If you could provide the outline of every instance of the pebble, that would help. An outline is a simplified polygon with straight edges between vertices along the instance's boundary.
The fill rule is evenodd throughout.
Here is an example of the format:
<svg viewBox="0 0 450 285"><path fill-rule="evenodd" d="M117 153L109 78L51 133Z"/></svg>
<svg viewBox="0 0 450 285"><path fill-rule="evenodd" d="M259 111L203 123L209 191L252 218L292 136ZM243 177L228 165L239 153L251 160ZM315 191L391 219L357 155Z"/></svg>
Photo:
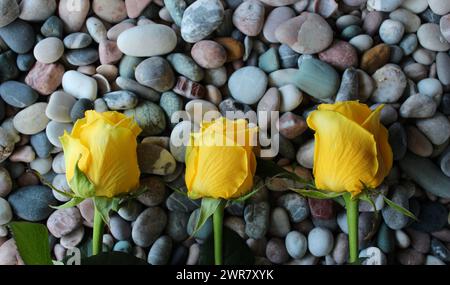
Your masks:
<svg viewBox="0 0 450 285"><path fill-rule="evenodd" d="M13 238L10 238L0 245L0 265L24 265L24 262L20 256L15 242Z"/></svg>
<svg viewBox="0 0 450 285"><path fill-rule="evenodd" d="M187 213L175 211L171 212L169 212L168 220L166 229L166 233L173 241L177 242L181 242L188 238L187 227L190 215Z"/></svg>
<svg viewBox="0 0 450 285"><path fill-rule="evenodd" d="M70 117L72 122L76 122L79 119L81 119L85 117L85 111L94 109L94 105L92 101L88 99L82 98L75 102L70 111ZM98 99L97 98L96 103Z"/></svg>
<svg viewBox="0 0 450 285"><path fill-rule="evenodd" d="M289 255L286 249L284 241L278 238L273 238L268 241L266 249L266 255L270 262L277 264L282 264L288 261L289 259Z"/></svg>
<svg viewBox="0 0 450 285"><path fill-rule="evenodd" d="M422 94L432 98L438 103L443 93L443 88L439 80L438 80L434 78L425 78L427 79L420 80L417 85L418 91Z"/></svg>
<svg viewBox="0 0 450 285"><path fill-rule="evenodd" d="M59 39L55 37L49 37L39 42L34 48L34 52L33 53L37 61L46 64L52 63L58 61L62 56L64 52L64 46L63 42Z"/></svg>
<svg viewBox="0 0 450 285"><path fill-rule="evenodd" d="M405 227L409 221L409 218L401 213L390 207L386 207L382 209L382 214L384 221L388 227L394 230L399 230ZM401 186L397 186L396 190L390 199L395 203L407 209L409 208L409 203L408 198L403 187Z"/></svg>
<svg viewBox="0 0 450 285"><path fill-rule="evenodd" d="M448 14L450 11L450 2L447 0L441 0L443 1L435 0L428 0L428 3L430 8L435 14L442 15Z"/></svg>
<svg viewBox="0 0 450 285"><path fill-rule="evenodd" d="M0 28L1 28L8 25L18 18L21 12L20 13L20 8L16 0L5 0L0 3L0 13L2 16L0 20Z"/></svg>
<svg viewBox="0 0 450 285"><path fill-rule="evenodd" d="M38 157L43 158L49 157L51 151L53 147L47 138L45 132L41 132L31 136L30 141L31 145L33 148Z"/></svg>
<svg viewBox="0 0 450 285"><path fill-rule="evenodd" d="M385 12L390 12L394 10L400 6L402 4L403 0L368 0L367 5L368 7L373 9L373 10Z"/></svg>
<svg viewBox="0 0 450 285"><path fill-rule="evenodd" d="M289 7L278 7L274 9L268 14L268 15L265 21L263 29L263 34L266 39L270 42L273 43L277 43L278 41L275 35L275 32L278 26L284 22L295 16L295 13L293 9Z"/></svg>
<svg viewBox="0 0 450 285"><path fill-rule="evenodd" d="M263 27L264 21L265 11L264 6L261 2L254 0L249 0L241 3L234 11L232 20L235 27L240 30L244 34L250 36L257 36L261 31Z"/></svg>
<svg viewBox="0 0 450 285"><path fill-rule="evenodd" d="M291 84L288 84L278 89L280 94L280 107L279 107L281 112L288 112L292 111L298 107L302 102L304 97L302 92L296 88L297 87Z"/></svg>
<svg viewBox="0 0 450 285"><path fill-rule="evenodd" d="M132 238L135 244L142 247L148 247L156 241L163 231L166 225L167 221L167 216L165 212L161 208L157 207L150 207L145 210L140 214L135 222L132 227Z"/></svg>
<svg viewBox="0 0 450 285"><path fill-rule="evenodd" d="M130 222L134 222L142 211L142 206L143 205L138 202L132 200L120 207L118 212L119 216L123 218L125 220ZM141 195L142 196L145 194Z"/></svg>
<svg viewBox="0 0 450 285"><path fill-rule="evenodd" d="M38 94L31 88L27 85L17 81L8 81L1 84L0 89L0 94L2 99L8 104L14 107L20 108L24 108L29 106L36 102L38 98Z"/></svg>
<svg viewBox="0 0 450 285"><path fill-rule="evenodd" d="M369 35L365 34L361 34L352 38L349 42L352 46L356 48L360 53L362 53L371 48L373 44L373 40Z"/></svg>
<svg viewBox="0 0 450 285"><path fill-rule="evenodd" d="M49 95L53 93L61 84L65 69L61 64L57 63L49 64L45 64L37 62L33 67L25 78L25 83L43 95Z"/></svg>
<svg viewBox="0 0 450 285"><path fill-rule="evenodd" d="M244 217L246 224L245 231L247 235L251 238L258 239L262 238L266 233L269 227L269 223L270 207L267 202L259 202L261 203L246 205L244 212Z"/></svg>
<svg viewBox="0 0 450 285"><path fill-rule="evenodd" d="M188 234L200 240L206 240L212 233L212 226L213 228L212 218L208 218L202 227L194 234L194 229L198 221L200 210L196 208L191 214L189 218L187 229Z"/></svg>
<svg viewBox="0 0 450 285"><path fill-rule="evenodd" d="M84 237L84 231L85 233L84 227L79 227L73 231L61 237L60 242L63 247L67 249L70 249L75 247L80 244Z"/></svg>
<svg viewBox="0 0 450 285"><path fill-rule="evenodd" d="M177 40L175 32L170 28L164 25L156 24L151 25L145 25L132 28L125 31L120 34L117 40L117 44L120 51L129 56L140 57L148 57L161 55L169 53L175 48Z"/></svg>
<svg viewBox="0 0 450 285"><path fill-rule="evenodd" d="M379 103L389 103L396 102L402 95L406 87L406 77L402 70L401 70L399 66L392 64L388 64L383 67L377 70L372 76L376 84L376 88L373 93L371 97L372 100Z"/></svg>
<svg viewBox="0 0 450 285"><path fill-rule="evenodd" d="M35 41L35 34L32 26L23 20L18 19L5 26L0 28L0 36L4 42L10 49L16 53L21 54L27 53L33 48Z"/></svg>
<svg viewBox="0 0 450 285"><path fill-rule="evenodd" d="M413 33L417 32L418 28L420 27L421 21L419 17L418 16L407 9L399 8L389 14L389 18L393 20L397 21L403 24L405 32L408 33Z"/></svg>
<svg viewBox="0 0 450 285"><path fill-rule="evenodd" d="M232 74L228 82L228 87L233 97L240 102L251 105L257 103L265 93L267 87L268 79L264 72L260 69L256 67L245 67L238 70Z"/></svg>
<svg viewBox="0 0 450 285"><path fill-rule="evenodd" d="M275 31L275 35L279 42L287 45L295 51L302 54L313 54L321 52L331 45L333 38L333 32L331 28L325 20L320 15L312 13L306 13L290 19L279 25Z"/></svg>
<svg viewBox="0 0 450 285"><path fill-rule="evenodd" d="M450 136L450 123L448 119L442 114L437 111L434 116L430 118L421 119L417 120L416 125L420 131L425 134L425 135L433 144L438 145L443 144Z"/></svg>
<svg viewBox="0 0 450 285"><path fill-rule="evenodd" d="M0 225L4 225L9 223L12 219L13 218L13 214L10 206L8 202L8 201L3 198L0 198Z"/></svg>
<svg viewBox="0 0 450 285"><path fill-rule="evenodd" d="M66 130L69 134L72 130L73 126L71 123L61 123L54 121L50 121L47 126L46 129L46 134L49 141L56 147L57 147L61 148L62 146L61 141L60 143L59 137L63 136Z"/></svg>
<svg viewBox="0 0 450 285"><path fill-rule="evenodd" d="M72 96L62 91L55 91L50 97L45 113L48 118L55 121L63 123L68 123L72 121L70 114L71 110L77 100Z"/></svg>
<svg viewBox="0 0 450 285"><path fill-rule="evenodd" d="M130 224L119 216L117 215L113 215L110 219L109 223L110 231L113 237L118 240L127 240L131 235L131 228Z"/></svg>
<svg viewBox="0 0 450 285"><path fill-rule="evenodd" d="M17 64L17 68L21 71L26 72L31 70L36 61L33 55L29 53L27 54L21 54L17 55L16 64ZM10 77L15 77L14 75ZM5 65L7 64L6 62Z"/></svg>
<svg viewBox="0 0 450 285"><path fill-rule="evenodd" d="M125 111L124 114L135 119L142 130L142 135L148 136L160 134L165 128L166 126L166 121L165 117L164 112L161 107L151 102L141 102L136 108Z"/></svg>
<svg viewBox="0 0 450 285"><path fill-rule="evenodd" d="M405 29L402 23L398 21L387 19L381 24L379 32L380 36L384 43L389 44L395 44L399 43L403 36Z"/></svg>
<svg viewBox="0 0 450 285"><path fill-rule="evenodd" d="M76 71L71 70L64 73L62 80L62 85L65 92L73 96L78 99L82 99L83 98L88 99L92 101L97 98L97 82L92 78L88 76ZM83 88L79 88L79 86L83 86Z"/></svg>
<svg viewBox="0 0 450 285"><path fill-rule="evenodd" d="M402 4L401 6L413 12L414 13L420 13L424 11L428 8L428 1L426 0L405 0Z"/></svg>
<svg viewBox="0 0 450 285"><path fill-rule="evenodd" d="M107 31L105 26L103 22L99 19L95 17L89 17L86 21L86 28L88 32L92 38L96 43L99 43L107 39Z"/></svg>
<svg viewBox="0 0 450 285"><path fill-rule="evenodd" d="M408 228L406 231L411 241L411 244L412 248L421 253L425 254L429 252L431 243L430 235L421 231L413 230L415 229Z"/></svg>
<svg viewBox="0 0 450 285"><path fill-rule="evenodd" d="M175 172L176 162L173 156L165 149L159 146L147 143L142 143L138 145L137 151L138 161L140 169L143 173L161 175L167 175Z"/></svg>
<svg viewBox="0 0 450 285"><path fill-rule="evenodd" d="M62 20L58 17L56 16L50 16L44 23L41 27L41 34L45 36L46 37L55 37L61 39L62 39L63 35L63 24Z"/></svg>
<svg viewBox="0 0 450 285"><path fill-rule="evenodd" d="M420 26L417 32L417 36L420 44L425 48L434 51L448 51L450 48L450 44L446 40L442 39L442 35L440 31L439 25L431 23L425 23Z"/></svg>
<svg viewBox="0 0 450 285"><path fill-rule="evenodd" d="M445 265L445 263L436 257L431 255L427 255L425 261L425 265Z"/></svg>
<svg viewBox="0 0 450 285"><path fill-rule="evenodd" d="M28 107L17 113L13 120L14 128L19 132L23 134L31 135L36 134L40 132L45 129L49 120L46 116L45 113L48 103L36 103Z"/></svg>
<svg viewBox="0 0 450 285"><path fill-rule="evenodd" d="M427 118L432 117L435 113L437 109L437 105L434 100L429 96L420 94L416 94L409 97L401 106L399 112L402 117L407 118Z"/></svg>
<svg viewBox="0 0 450 285"><path fill-rule="evenodd" d="M308 248L312 255L318 257L322 257L328 255L332 251L334 244L334 239L332 233L328 229L317 227L310 231L308 235Z"/></svg>
<svg viewBox="0 0 450 285"><path fill-rule="evenodd" d="M80 0L75 3L71 0L59 0L58 13L61 19L64 23L64 27L66 31L71 32L78 32L84 24L86 17L89 12L90 8L90 2L92 1L86 0ZM76 4L76 6L73 5Z"/></svg>
<svg viewBox="0 0 450 285"><path fill-rule="evenodd" d="M214 68L218 68L224 65L227 59L227 53L223 46L214 41L208 40L203 40L194 44L191 50L192 57L197 64L203 68L210 69Z"/></svg>
<svg viewBox="0 0 450 285"><path fill-rule="evenodd" d="M138 97L133 93L129 91L114 91L116 92L111 92L104 95L103 98L105 101L107 105L110 110L126 110L134 108L138 103Z"/></svg>
<svg viewBox="0 0 450 285"><path fill-rule="evenodd" d="M154 89L159 92L169 91L173 86L175 82L174 74L169 62L161 57L153 57L145 60L140 63L136 68L135 75L137 82L143 85Z"/></svg>
<svg viewBox="0 0 450 285"><path fill-rule="evenodd" d="M425 256L422 254L412 249L403 249L397 253L397 259L400 264L405 265L420 265L424 264L425 260Z"/></svg>
<svg viewBox="0 0 450 285"><path fill-rule="evenodd" d="M425 232L433 232L438 231L444 228L447 223L446 218L448 215L448 210L441 204L434 202L428 202L421 205L420 212L418 216L419 221L414 223L412 226L414 229L419 230Z"/></svg>
<svg viewBox="0 0 450 285"><path fill-rule="evenodd" d="M450 56L445 53L441 52L436 55L436 66L438 78L444 87L448 89L450 85L450 72L448 68L450 65Z"/></svg>
<svg viewBox="0 0 450 285"><path fill-rule="evenodd" d="M221 25L224 17L224 8L222 4L219 0L199 0L188 6L186 10L184 11L181 23L181 35L184 40L189 43L194 43L200 41L208 36Z"/></svg>
<svg viewBox="0 0 450 285"><path fill-rule="evenodd" d="M81 215L78 208L69 208L65 209L57 210L50 215L47 221L47 227L52 235L59 238L70 233L76 229L81 226Z"/></svg>
<svg viewBox="0 0 450 285"><path fill-rule="evenodd" d="M444 15L446 16L441 17L439 24L440 24L440 30L442 35L447 42L450 42L450 16L448 15Z"/></svg>
<svg viewBox="0 0 450 285"><path fill-rule="evenodd" d="M297 231L292 231L287 234L285 241L286 248L288 253L292 258L296 259L300 259L304 257L307 251L308 247L307 240L305 236L301 233Z"/></svg>
<svg viewBox="0 0 450 285"><path fill-rule="evenodd" d="M348 236L344 233L339 233L336 238L335 245L331 254L336 264L341 265L347 262L348 256Z"/></svg>
<svg viewBox="0 0 450 285"><path fill-rule="evenodd" d="M319 53L319 57L322 61L326 62L341 71L346 69L349 67L358 65L358 57L357 53L355 49L352 45L344 41L336 41L327 49Z"/></svg>
<svg viewBox="0 0 450 285"><path fill-rule="evenodd" d="M290 227L289 218L287 212L283 208L279 207L272 210L269 223L270 225L269 233L273 236L284 238L290 231Z"/></svg>
<svg viewBox="0 0 450 285"><path fill-rule="evenodd" d="M127 8L124 1L120 0L94 0L92 4L92 8L93 12L103 20L110 23L117 23L123 20L127 17Z"/></svg>
<svg viewBox="0 0 450 285"><path fill-rule="evenodd" d="M169 261L171 255L172 249L172 241L170 237L168 236L160 236L154 243L150 249L147 260L149 264L154 265L167 265Z"/></svg>
<svg viewBox="0 0 450 285"><path fill-rule="evenodd" d="M205 76L205 73L203 69L190 57L181 53L174 53L167 56L167 60L169 61L176 72L184 76L193 81L198 82L202 80Z"/></svg>
<svg viewBox="0 0 450 285"><path fill-rule="evenodd" d="M412 55L414 60L419 63L422 64L426 65L430 65L435 61L436 57L436 53L423 48L418 48Z"/></svg>
<svg viewBox="0 0 450 285"><path fill-rule="evenodd" d="M396 230L395 233L395 237L397 245L401 248L404 249L409 247L411 243L411 241L409 237L404 231L400 230Z"/></svg>
<svg viewBox="0 0 450 285"><path fill-rule="evenodd" d="M166 197L166 191L165 186L162 180L156 176L150 176L145 178L140 181L140 184L146 187L151 190L145 192L137 198L139 202L148 207L157 206L164 202L164 200Z"/></svg>
<svg viewBox="0 0 450 285"><path fill-rule="evenodd" d="M407 126L406 130L407 134L407 146L410 151L419 156L424 157L428 157L432 155L433 151L433 146L431 143L422 132L415 127L413 126Z"/></svg>
<svg viewBox="0 0 450 285"><path fill-rule="evenodd" d="M12 180L11 176L8 171L4 167L0 167L0 197L5 197L11 192L13 184L12 185Z"/></svg>
<svg viewBox="0 0 450 285"><path fill-rule="evenodd" d="M67 51L65 55L66 58L69 63L75 66L87 66L94 63L99 59L99 55L97 50L92 48L86 48L84 49L78 49Z"/></svg>

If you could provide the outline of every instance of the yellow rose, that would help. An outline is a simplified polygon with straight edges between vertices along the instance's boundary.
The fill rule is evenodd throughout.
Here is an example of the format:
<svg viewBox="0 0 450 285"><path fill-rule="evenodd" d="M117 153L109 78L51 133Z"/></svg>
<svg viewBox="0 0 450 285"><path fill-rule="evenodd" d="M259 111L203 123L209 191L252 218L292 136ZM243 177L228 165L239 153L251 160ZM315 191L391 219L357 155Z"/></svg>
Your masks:
<svg viewBox="0 0 450 285"><path fill-rule="evenodd" d="M127 193L137 188L139 184L140 171L138 166L136 149L137 145L136 139L141 130L134 120L118 112L108 112L100 113L93 111L87 111L84 118L76 122L70 135L66 131L60 139L64 151L66 170L66 178L73 192L79 196L84 197L81 193L85 189L79 189L71 182L75 171L75 165L79 160L78 167L87 177L93 183L95 190L95 196L102 196L110 198L123 193Z"/></svg>
<svg viewBox="0 0 450 285"><path fill-rule="evenodd" d="M218 199L232 199L240 197L246 194L252 189L253 183L253 179L256 169L256 159L253 151L253 147L256 143L257 128L249 128L247 121L243 119L233 121L225 118L220 118L211 123L203 122L199 132L192 134L190 144L186 150L186 170L185 179L188 190L188 194L191 198L195 199L204 197Z"/></svg>
<svg viewBox="0 0 450 285"><path fill-rule="evenodd" d="M372 112L367 105L354 101L331 104L321 104L318 109L310 114L307 120L308 126L315 131L314 169L315 183L318 189L336 192L351 192L353 196L361 192L363 185L374 188L380 185L392 167L393 161L392 151L388 141L388 131L380 122L380 113L383 107L382 105Z"/></svg>

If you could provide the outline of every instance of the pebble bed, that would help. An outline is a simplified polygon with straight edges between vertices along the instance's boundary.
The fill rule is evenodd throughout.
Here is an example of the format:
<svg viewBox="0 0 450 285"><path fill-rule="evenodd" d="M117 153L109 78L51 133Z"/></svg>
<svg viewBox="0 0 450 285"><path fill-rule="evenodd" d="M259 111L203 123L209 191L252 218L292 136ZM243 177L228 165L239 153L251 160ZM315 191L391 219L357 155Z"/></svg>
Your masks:
<svg viewBox="0 0 450 285"><path fill-rule="evenodd" d="M165 186L183 187L184 148L170 143L186 129L199 123L194 120L171 124L169 117L179 110L192 111L194 103L201 103L204 110L224 112L230 110L279 111L280 152L274 160L305 178L311 178L314 142L305 122L306 115L321 102L360 100L373 108L382 103L386 104L381 115L382 123L388 128L395 161L392 171L379 190L394 201L416 214L421 221L416 222L385 205L381 196L375 199L381 218L375 221L374 208L363 202L360 207L359 230L361 257L369 257L364 264L450 264L450 120L450 0L163 0L40 0L0 0L0 264L22 264L21 259L5 225L13 219L45 223L51 235L51 249L55 260L64 260L67 249L81 245L91 235L93 220L93 203L88 199L73 209L53 210L47 206L64 203L67 198L42 185L32 170L37 171L59 190L69 191L65 176L64 158L58 137L88 110L118 110L136 118L143 131L138 151L142 176L141 184L151 189L112 215L109 229L103 238L105 250L131 253L153 264L194 264L198 262L200 245L212 232L211 220L193 238L189 238L198 217L199 201L193 201ZM279 178L268 182L262 190L243 204L235 204L227 209L224 224L244 238L255 255L257 264L345 264L347 259L348 245L346 215L344 209L333 201L307 199L287 190L291 182ZM271 121L259 120L259 127L265 129Z"/></svg>

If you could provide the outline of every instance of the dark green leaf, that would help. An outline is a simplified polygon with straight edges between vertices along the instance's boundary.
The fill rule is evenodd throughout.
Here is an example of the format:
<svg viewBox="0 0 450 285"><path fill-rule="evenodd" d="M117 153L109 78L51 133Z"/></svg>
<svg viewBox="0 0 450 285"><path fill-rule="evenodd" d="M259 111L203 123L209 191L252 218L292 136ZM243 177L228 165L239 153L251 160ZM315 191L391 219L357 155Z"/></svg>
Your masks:
<svg viewBox="0 0 450 285"><path fill-rule="evenodd" d="M84 198L89 198L95 196L95 189L94 185L84 173L79 169L78 164L79 159L75 165L74 174L69 184L72 189L76 189L75 193L76 192L79 195Z"/></svg>
<svg viewBox="0 0 450 285"><path fill-rule="evenodd" d="M223 231L223 265L251 265L255 263L255 259L252 252L245 241L235 232L231 230L224 226ZM199 265L214 265L214 237L215 236L211 235L200 248L200 252Z"/></svg>
<svg viewBox="0 0 450 285"><path fill-rule="evenodd" d="M383 196L384 201L392 208L397 211L408 217L412 218L413 220L418 221L418 218L411 212L403 207L399 205L387 198L388 197Z"/></svg>
<svg viewBox="0 0 450 285"><path fill-rule="evenodd" d="M212 216L221 203L224 203L224 201L219 199L205 198L203 198L201 204L199 217L196 224L193 232L192 235L195 235L202 227L208 219L208 218Z"/></svg>
<svg viewBox="0 0 450 285"><path fill-rule="evenodd" d="M345 192L330 192L318 190L309 190L301 189L291 188L289 189L301 195L309 198L318 199L333 199L341 196L345 194Z"/></svg>
<svg viewBox="0 0 450 285"><path fill-rule="evenodd" d="M74 197L69 201L64 204L63 204L59 206L50 206L51 208L58 209L63 209L70 208L76 206L85 200L84 198Z"/></svg>
<svg viewBox="0 0 450 285"><path fill-rule="evenodd" d="M30 265L53 265L50 253L49 241L49 237L47 229L44 225L35 223L23 222L11 222L9 226L17 246L19 252L25 264Z"/></svg>
<svg viewBox="0 0 450 285"><path fill-rule="evenodd" d="M82 265L148 265L148 263L141 259L129 254L121 252L110 252L106 253L102 253L82 259L81 262Z"/></svg>

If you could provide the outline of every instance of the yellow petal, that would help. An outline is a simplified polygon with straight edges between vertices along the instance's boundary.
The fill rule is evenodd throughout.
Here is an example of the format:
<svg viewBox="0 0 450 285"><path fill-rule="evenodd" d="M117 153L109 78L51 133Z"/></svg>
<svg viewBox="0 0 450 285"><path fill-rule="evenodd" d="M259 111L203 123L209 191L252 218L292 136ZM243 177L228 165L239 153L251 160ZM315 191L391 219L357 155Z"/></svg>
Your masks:
<svg viewBox="0 0 450 285"><path fill-rule="evenodd" d="M371 110L366 104L362 104L357 101L345 101L332 104L323 104L319 105L318 110L323 111L333 111L337 112L341 114L360 125L371 115Z"/></svg>
<svg viewBox="0 0 450 285"><path fill-rule="evenodd" d="M135 134L128 128L112 126L101 119L97 119L88 126L83 128L80 134L80 139L81 143L89 147L91 158L91 162L87 175L94 184L96 188L96 195L101 196L111 197L134 190L138 185L140 172L137 161L137 155L136 150L137 146Z"/></svg>
<svg viewBox="0 0 450 285"><path fill-rule="evenodd" d="M251 173L250 165L245 148L238 146L210 145L203 145L197 148L192 148L189 152L189 156L186 162L186 184L189 191L196 197L202 197L230 199L239 197L239 192L244 190L240 187L247 187L248 182L247 178ZM207 143L215 139L209 136L203 140ZM230 145L233 143L228 140L227 143Z"/></svg>
<svg viewBox="0 0 450 285"><path fill-rule="evenodd" d="M378 170L377 152L377 148L374 136L369 132L347 117L338 112L321 110L312 112L309 116L307 120L309 127L316 131L315 136L314 169L313 169L316 185L319 189L338 192L348 191L356 194L361 191L363 186L361 181L366 184L372 181Z"/></svg>
<svg viewBox="0 0 450 285"><path fill-rule="evenodd" d="M63 148L66 170L66 177L69 184L74 175L74 171L76 163L78 162L78 166L82 172L86 173L88 169L90 162L90 154L88 148L82 144L80 140L71 136L65 131L63 136L60 139Z"/></svg>

